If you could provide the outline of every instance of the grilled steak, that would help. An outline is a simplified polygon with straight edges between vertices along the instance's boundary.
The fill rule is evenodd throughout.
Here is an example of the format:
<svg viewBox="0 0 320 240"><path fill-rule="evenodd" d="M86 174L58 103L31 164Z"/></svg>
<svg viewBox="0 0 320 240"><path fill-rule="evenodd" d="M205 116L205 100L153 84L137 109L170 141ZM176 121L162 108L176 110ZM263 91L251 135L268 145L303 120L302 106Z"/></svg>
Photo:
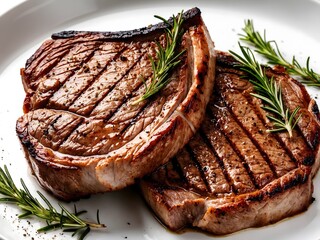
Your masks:
<svg viewBox="0 0 320 240"><path fill-rule="evenodd" d="M287 75L280 69L267 69L267 74L274 77L281 86L285 104L291 111L300 105L301 117L293 133L293 137L289 138L287 132L270 133L266 130L272 126L261 106L261 101L252 96L253 86L234 65L238 64L233 57L224 53L217 54L216 73L214 92L208 106L205 120L197 133L181 151L169 162L141 181L141 187L143 195L158 217L172 230L178 230L187 227L196 227L215 234L228 234L246 228L266 225L306 210L312 201L312 194L313 190L312 179L319 166L319 112L315 101L311 99L303 86Z"/></svg>
<svg viewBox="0 0 320 240"><path fill-rule="evenodd" d="M21 72L26 95L24 106L25 114L17 120L16 131L25 149L33 172L43 186L61 199L70 200L96 193L120 189L134 183L135 179L151 172L174 156L189 140L199 126L205 114L205 108L209 100L213 85L215 66L215 55L213 43L202 19L199 9L195 8L183 13L184 23L184 33L180 47L185 50L180 63L171 74L171 82L154 97L136 104L133 103L145 92L144 82L149 83L152 75L150 56L156 58L157 43L165 44L165 29L167 25L163 23L131 31L111 32L92 32L70 31L53 34L52 39L45 41L27 62L25 67Z"/></svg>

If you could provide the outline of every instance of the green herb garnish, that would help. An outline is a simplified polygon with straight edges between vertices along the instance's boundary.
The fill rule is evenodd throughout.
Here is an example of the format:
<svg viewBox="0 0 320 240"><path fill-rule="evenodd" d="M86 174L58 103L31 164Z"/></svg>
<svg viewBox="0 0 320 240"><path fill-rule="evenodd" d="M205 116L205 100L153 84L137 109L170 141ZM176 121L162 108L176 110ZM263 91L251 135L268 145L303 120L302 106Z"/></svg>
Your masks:
<svg viewBox="0 0 320 240"><path fill-rule="evenodd" d="M142 77L146 90L144 94L137 100L132 104L136 104L152 96L161 90L165 86L171 81L170 73L180 62L179 57L186 51L177 51L183 34L182 24L183 22L183 10L177 17L173 16L173 24L169 23L166 19L156 15L155 17L161 20L170 27L165 28L166 34L166 45L163 47L158 41L157 44L158 48L156 52L156 60L150 56L150 60L152 65L153 74L152 77L151 82L148 86L147 84L143 77Z"/></svg>
<svg viewBox="0 0 320 240"><path fill-rule="evenodd" d="M245 34L240 34L241 39L253 45L256 49L256 51L268 59L269 64L279 65L285 67L289 74L300 76L303 80L301 82L309 86L313 86L320 87L320 75L316 73L311 69L309 64L310 62L310 57L308 57L306 63L306 67L302 67L298 62L294 56L293 57L291 63L286 60L282 55L277 44L275 40L269 41L266 40L266 31L264 31L264 37L262 37L260 33L254 29L253 21L250 20L245 21L245 26L243 30Z"/></svg>
<svg viewBox="0 0 320 240"><path fill-rule="evenodd" d="M256 93L252 93L253 96L258 98L262 100L265 104L262 108L272 113L274 115L266 115L273 123L273 128L268 130L270 132L277 132L285 130L289 133L289 137L292 138L292 132L300 117L296 118L296 116L299 110L299 106L290 114L289 110L285 108L282 98L280 86L277 83L271 76L270 80L266 75L265 70L261 66L256 60L252 51L247 47L242 46L239 44L243 57L236 53L232 51L229 52L242 64L239 64L240 69L248 73L251 78L249 80L254 86Z"/></svg>
<svg viewBox="0 0 320 240"><path fill-rule="evenodd" d="M9 172L5 165L3 170L0 166L0 195L6 196L1 198L0 197L0 202L6 203L10 203L15 204L25 212L18 217L21 218L25 218L29 216L35 216L42 219L46 220L47 226L41 228L36 231L41 232L45 232L56 229L60 228L65 232L71 232L73 236L78 235L78 240L83 240L87 235L90 232L91 228L103 228L106 226L100 223L99 218L99 213L97 210L97 223L88 222L78 217L87 211L83 211L77 212L76 207L73 213L69 212L66 208L59 203L60 209L59 211L55 209L49 201L41 192L37 191L38 194L48 207L44 207L35 197L33 197L21 178L21 182L23 189L18 189L13 181Z"/></svg>

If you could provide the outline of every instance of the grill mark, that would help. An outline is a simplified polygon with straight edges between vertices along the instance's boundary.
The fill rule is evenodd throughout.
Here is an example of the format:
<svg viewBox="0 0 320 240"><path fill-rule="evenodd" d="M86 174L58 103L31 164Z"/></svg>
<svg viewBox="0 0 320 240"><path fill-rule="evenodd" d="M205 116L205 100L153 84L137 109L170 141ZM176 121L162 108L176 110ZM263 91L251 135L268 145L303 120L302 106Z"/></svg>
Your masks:
<svg viewBox="0 0 320 240"><path fill-rule="evenodd" d="M132 97L134 92L135 92L142 86L143 82L142 81L137 84L137 85L130 94L126 94L121 105L113 111L109 113L107 117L105 119L106 122L118 111L121 106L122 106L130 100L130 97ZM105 93L103 97L102 97L97 101L95 103L92 109L88 114L90 116L95 117L91 115L94 110L95 107L98 106L101 101L103 101L104 98L107 97L107 96L114 87L110 87L106 93Z"/></svg>
<svg viewBox="0 0 320 240"><path fill-rule="evenodd" d="M28 124L28 129L29 133L37 139L44 140L42 137L47 133L46 130L52 121L58 117L54 116L53 116L49 114L43 113L39 116L39 113L37 112L32 112L32 115ZM40 118L43 121L39 121Z"/></svg>
<svg viewBox="0 0 320 240"><path fill-rule="evenodd" d="M107 124L106 127L108 128L112 127L113 136L108 139L103 139L103 142L97 151L101 153L111 151L116 149L122 146L130 140L136 136L132 135L129 139L122 135L129 127L133 125L135 121L141 117L146 109L156 103L152 102L146 101L140 103L136 105L133 105L129 102L135 100L130 98L127 96L121 104L115 109L116 111L109 112L107 118L102 120ZM140 96L140 92L144 89L142 80L140 82L135 90L131 91ZM124 119L121 116L122 113L125 112L129 115L128 108L130 107L136 108L135 112L133 108L132 115L128 118ZM118 142L114 145L113 142L121 137L121 142L122 143ZM116 116L118 112L119 116Z"/></svg>
<svg viewBox="0 0 320 240"><path fill-rule="evenodd" d="M206 178L209 188L213 193L219 190L217 195L233 193L236 193L236 189L235 189L231 180L227 172L223 161L219 158L205 133L200 129L196 137L192 140L190 144L199 163L202 167L203 174ZM216 172L212 176L209 172L212 168L216 168ZM222 177L219 182L213 181L218 178L218 177ZM200 145L199 153L197 153L197 145ZM204 158L201 158L201 156L204 152L205 154ZM209 154L206 157L206 151ZM202 142L203 146L200 146ZM212 177L214 179L212 182ZM202 149L205 148L205 150Z"/></svg>
<svg viewBox="0 0 320 240"><path fill-rule="evenodd" d="M47 55L45 55L45 58L41 61L40 62L38 66L37 64L37 69L41 69L45 66L49 64L47 63L53 62L57 59L60 59L64 57L66 52L67 54L76 46L69 45L71 46L65 46L61 48L57 48L55 52L55 50L51 52ZM46 68L44 68L44 70L49 70ZM39 75L36 76L39 77Z"/></svg>
<svg viewBox="0 0 320 240"><path fill-rule="evenodd" d="M306 139L303 135L299 128L295 128L293 131L293 137L294 141L290 140L287 133L285 132L274 133L272 137L275 137L285 150L288 155L290 156L291 160L297 164L307 165L311 165L314 163L315 159L314 153L308 144ZM272 128L272 123L267 119L265 111L261 109L261 101L253 97L247 96L247 98L254 107L258 112L258 116L262 122L270 128Z"/></svg>
<svg viewBox="0 0 320 240"><path fill-rule="evenodd" d="M61 144L62 146L68 139L67 137L65 141L65 142L64 142ZM143 55L139 56L142 57L142 56ZM71 136L72 132L71 134L69 136ZM69 138L70 138L71 137L69 137Z"/></svg>
<svg viewBox="0 0 320 240"><path fill-rule="evenodd" d="M78 122L80 123L78 124L74 127L72 131L70 131L70 134L63 139L62 140L60 145L58 151L63 153L64 152L63 148L64 150L63 144L67 142L67 141L74 132L75 132L81 136L86 137L86 134L79 131L77 129L81 126L86 123L85 118L82 118L82 121Z"/></svg>
<svg viewBox="0 0 320 240"><path fill-rule="evenodd" d="M275 165L272 161L268 155L262 147L262 146L266 146L264 145L261 146L257 140L257 138L254 138L243 123L239 120L237 115L229 108L231 107L227 107L229 112L232 116L233 120L240 126L242 130L246 135L246 137L248 137L255 147L259 152L266 163L269 167L273 174L275 178L278 178L282 173L279 174Z"/></svg>
<svg viewBox="0 0 320 240"><path fill-rule="evenodd" d="M72 77L68 78L52 96L49 100L47 107L66 110L72 103L86 85L90 82L94 80L94 76L91 71L98 72L102 71L97 69L96 65L96 61L94 61L96 54L102 44L102 43L98 42L101 43L89 54L87 59L80 65L78 70L74 73ZM93 60L94 62L95 64L93 64Z"/></svg>
<svg viewBox="0 0 320 240"><path fill-rule="evenodd" d="M43 43L41 48L38 48L34 54L28 59L27 60L25 66L26 73L30 74L30 73L35 69L29 66L35 65L39 65L35 63L41 62L40 61L44 58L42 57L44 52L48 52L46 51L51 48L51 47L54 43L54 41L52 41L48 40Z"/></svg>
<svg viewBox="0 0 320 240"><path fill-rule="evenodd" d="M187 144L179 153L176 157L178 163L180 167L182 174L183 175L189 189L196 192L207 193L208 193L208 188L209 190L207 183L203 180L205 179L201 172L197 162L192 158L192 154L189 150L190 147Z"/></svg>
<svg viewBox="0 0 320 240"><path fill-rule="evenodd" d="M55 52L56 56L54 59L49 60L48 57L47 53L49 48L51 48L51 45L44 49L44 51L39 55L43 55L41 57L34 59L37 61L33 61L29 67L25 70L25 73L31 77L31 79L38 79L45 75L44 74L44 73L52 70L52 68L56 65L53 63L57 62L66 55L67 55L72 47L67 47L59 49L57 50L59 51ZM50 63L48 62L53 62L49 67L45 68L41 70L41 69L44 65ZM57 53L61 53L61 56L57 55ZM51 52L50 56L54 55ZM36 83L31 85L36 86Z"/></svg>
<svg viewBox="0 0 320 240"><path fill-rule="evenodd" d="M291 113L298 105L304 110L302 117L304 114L305 119L301 119L298 123L299 128L312 150L316 149L319 143L318 141L320 132L318 129L319 125L315 124L316 120L310 116L311 114L308 110L309 101L307 95L301 87L301 84L290 78L286 75L284 75L276 71L270 70L268 67L266 72L269 77L273 76L276 81L281 84L281 88L286 91L282 95L285 106L289 108ZM238 63L230 56L218 56L217 63L225 67L217 66L218 72L227 73L225 72L236 74L241 77L243 74L242 72L236 69L231 69ZM311 122L310 126L307 125Z"/></svg>
<svg viewBox="0 0 320 240"><path fill-rule="evenodd" d="M309 108L312 113L313 114L315 118L319 125L320 123L320 115L319 108L317 104L314 99L311 99L311 102L309 104Z"/></svg>
<svg viewBox="0 0 320 240"><path fill-rule="evenodd" d="M215 127L216 124L212 123L208 117L204 121L199 131L204 135L204 137L207 141L208 146L210 147L223 166L225 176L231 186L234 193L239 194L254 191L256 188L253 177L249 173L249 169L244 166L244 162L239 157L227 140L224 134Z"/></svg>
<svg viewBox="0 0 320 240"><path fill-rule="evenodd" d="M69 68L71 70L73 66L75 69L79 68L79 65L81 66L81 63L87 61L86 59L90 56L90 54L86 54L90 51L94 52L96 47L97 43L86 43L88 44L78 45L74 46L64 58L62 58L60 62L54 67L57 68L52 70L56 70L55 71L51 73L51 71L47 74L50 75L57 75L65 72L59 72L59 69L61 69L65 66L67 66L65 69ZM77 63L79 63L78 64L74 64ZM80 59L81 61L78 60Z"/></svg>
<svg viewBox="0 0 320 240"><path fill-rule="evenodd" d="M77 46L72 50L65 56L60 61L46 76L48 77L42 81L37 88L36 93L32 96L33 100L33 109L36 109L44 107L52 96L62 85L68 78L72 77L84 62L88 61L91 56L80 57L81 61L78 61L80 55L85 52L89 52L86 47L85 50L79 51L80 47ZM79 63L74 66L70 66L67 68L62 68L70 62L69 58L75 60L74 62ZM72 57L67 57L71 55ZM76 51L77 53L72 52Z"/></svg>
<svg viewBox="0 0 320 240"><path fill-rule="evenodd" d="M138 135L143 131L146 133L144 136L138 136L141 138L147 138L152 130L150 126L153 126L157 119L157 116L163 114L163 107L168 100L162 97L161 98L151 101L148 100L143 102L139 103L139 106L133 108L138 108L137 111L132 111L133 115L126 117L124 121L122 116L114 116L109 120L113 122L118 121L116 117L121 117L121 123L125 122L121 131L120 132L124 142L128 142ZM145 90L141 83L141 88L136 92L138 92L137 96L140 96L139 90ZM134 101L136 99L132 98L130 101ZM143 121L143 123L139 124L139 121ZM130 102L127 104L130 105ZM120 113L123 111L119 111Z"/></svg>
<svg viewBox="0 0 320 240"><path fill-rule="evenodd" d="M291 141L288 137L287 133L280 133L274 134L275 136L274 137L278 139L278 140L291 158L297 165L304 165L309 166L313 165L315 161L315 157L314 153L306 141L306 140L298 128L298 130L297 131L293 131L293 136L291 137L295 139L295 141Z"/></svg>
<svg viewBox="0 0 320 240"><path fill-rule="evenodd" d="M293 139L296 141L291 141L288 137L285 132L279 133L274 133L272 137L274 137L284 150L291 160L292 165L303 164L305 163L309 165L314 162L314 154L300 130L299 128L295 128ZM251 105L254 109L257 116L262 122L262 125L272 128L272 124L266 116L266 112L260 108L262 104L260 100L250 95L251 92L253 92L253 85L248 81L241 78L241 73L234 73L228 74L224 73L220 75L225 76L217 79L223 79L223 81L228 82L228 90L230 91L235 89L241 91L243 95ZM224 69L223 71L225 72L228 70ZM223 82L221 85L223 86Z"/></svg>
<svg viewBox="0 0 320 240"><path fill-rule="evenodd" d="M77 128L83 124L84 120L84 118L80 118L80 121L72 128L74 129L71 129L68 135L66 135L63 139L62 137L60 143L57 147L57 151L60 152L60 151L62 152L60 148L61 148L61 146L70 136L74 131L76 131Z"/></svg>
<svg viewBox="0 0 320 240"><path fill-rule="evenodd" d="M55 130L57 129L54 127L55 122L56 124L57 122L62 116L60 113L49 125L51 127Z"/></svg>
<svg viewBox="0 0 320 240"><path fill-rule="evenodd" d="M269 167L273 174L275 178L278 178L279 176L276 167L273 163L269 157L261 147L259 143L257 141L250 133L245 127L242 122L240 122L236 115L235 116L234 112L230 111L230 108L227 109L231 112L229 112L231 115L234 121L240 126L242 130L245 134L248 139L250 139L250 140L261 155L265 162Z"/></svg>
<svg viewBox="0 0 320 240"><path fill-rule="evenodd" d="M161 114L162 113L158 110L164 108L161 106L165 105L165 103L166 101L162 98L154 100L147 100L138 104L141 106L142 106L136 114L130 118L130 124L127 125L121 132L121 134L123 134L133 125L138 121L144 118L146 118L150 117L149 114L144 114L149 112L149 110L153 110L151 111L154 112L158 109L157 113ZM139 96L143 94L144 89L144 85L141 84L136 92L137 94L134 95ZM147 83L148 85L151 80L152 79L148 79ZM132 101L136 100L133 98L129 100ZM152 116L155 117L156 113Z"/></svg>
<svg viewBox="0 0 320 240"><path fill-rule="evenodd" d="M116 112L108 119L109 120L103 119L103 123L107 124L103 130L107 132L108 137L100 139L100 141L99 145L91 146L95 148L94 150L100 154L114 150L120 147L126 143L125 139L122 139L121 144L118 142L115 143L115 138L117 142L120 137L122 138L121 134L120 136L121 129L126 128L132 122L128 122L124 124L119 124L112 119L113 118L115 117ZM142 106L136 115L137 118L147 106L149 106L142 102ZM66 137L65 141L60 144L62 145L66 145L68 140L72 143L70 139L74 132L71 132L68 139ZM108 129L111 129L112 133L111 136ZM109 124L108 125L108 120L113 123ZM80 129L77 134L81 133ZM94 119L97 119L96 115ZM142 83L139 85L142 86ZM141 57L138 59L141 59L142 55ZM137 63L139 60L135 62ZM133 121L132 118L131 121ZM74 130L77 131L77 129Z"/></svg>
<svg viewBox="0 0 320 240"><path fill-rule="evenodd" d="M107 122L107 126L112 128L112 133L113 131L112 137L111 137L107 139L103 140L103 143L99 149L99 153L109 152L113 150L115 150L119 148L135 137L136 136L132 134L132 135L128 137L124 136L124 132L138 120L143 114L146 109L148 109L150 102L140 104L138 111L133 113L134 115L128 120L121 120L121 122L115 119L110 119L111 124ZM114 141L117 141L116 144L113 144ZM117 140L121 139L121 141ZM141 135L140 138L142 138ZM115 116L114 114L113 117Z"/></svg>
<svg viewBox="0 0 320 240"><path fill-rule="evenodd" d="M62 91L63 88L66 88L65 85L68 80L76 75L80 69L82 69L85 64L90 61L90 60L94 54L94 53L96 49L93 50L88 54L86 56L83 60L79 62L78 66L73 69L70 74L63 79L63 81L59 81L59 85L55 91L53 91L47 96L46 105L47 108L55 109L60 110L58 109L62 109L66 110L66 107L58 106L57 107L55 102L50 102L50 101L55 95L58 91Z"/></svg>
<svg viewBox="0 0 320 240"><path fill-rule="evenodd" d="M210 106L211 115L213 115L217 122L219 128L224 134L235 151L248 165L250 172L248 173L253 174L255 181L254 181L258 188L261 188L268 183L274 179L274 173L259 151L243 129L236 121L230 113L225 107L214 107Z"/></svg>
<svg viewBox="0 0 320 240"><path fill-rule="evenodd" d="M115 109L110 110L106 113L106 108L107 107L103 106L104 102L108 103L109 102L108 98L109 96L116 88L126 76L128 76L131 70L135 68L140 62L143 58L146 55L147 51L142 53L139 56L131 66L116 82L105 94L97 104L95 104L94 108L90 111L90 116L94 116L96 118L104 118L105 123L106 122L114 116L118 111L121 106L129 100L130 95L122 96L123 98L121 103L117 105ZM137 80L138 86L133 90L136 91L141 86L142 82L140 79L139 83ZM112 99L113 103L114 102L119 99ZM116 94L112 94L110 95L114 95Z"/></svg>
<svg viewBox="0 0 320 240"><path fill-rule="evenodd" d="M37 66L37 67L33 73L35 76L36 74L35 78L40 79L46 75L46 73L52 71L53 68L67 55L68 55L71 50L72 49L67 49L64 51L60 51L62 52L61 55L56 56L51 59L44 59L45 63L41 64L43 65ZM39 81L32 83L32 87L34 87L35 88L38 84Z"/></svg>
<svg viewBox="0 0 320 240"><path fill-rule="evenodd" d="M117 109L119 113L117 117L115 113L109 120L113 122L118 122L121 117L121 122L126 121L128 122L121 132L124 140L129 141L139 134L140 132L145 131L146 135L141 137L148 137L149 133L152 132L155 127L165 121L173 113L174 105L171 104L172 100L180 98L183 94L180 93L184 91L176 91L176 89L184 89L176 86L181 84L179 80L178 74L176 72L171 76L174 79L163 89L163 93L161 97L153 100L144 101L138 104L133 104L130 102L136 101L139 96L143 94L144 90L144 86L141 81L141 88L134 92L135 96L128 100L128 103L123 103L123 105ZM149 58L147 64L150 69L148 73L151 78L152 73L151 68L151 63ZM151 80L152 79L147 79L147 85ZM130 110L128 112L128 108L133 108ZM126 112L125 115L121 113ZM153 51L155 49L150 49Z"/></svg>
<svg viewBox="0 0 320 240"><path fill-rule="evenodd" d="M159 104L155 104L151 101L144 102L146 103L141 104L142 106L134 116L129 120L127 125L121 130L121 135L123 135L128 131L130 127L135 125L137 122L143 118L149 118L147 117L149 116L145 117L144 113L148 112L148 110L152 109L152 106L155 105L161 104L158 100L157 103ZM129 135L131 134L127 134L125 135ZM145 125L144 123L143 126ZM140 86L142 86L141 84ZM142 129L144 129L143 127Z"/></svg>
<svg viewBox="0 0 320 240"><path fill-rule="evenodd" d="M142 113L146 108L150 108L150 106L154 104L153 102L148 100L143 102L138 103L136 106L131 105L131 104L134 100L133 97L138 96L139 96L143 93L144 89L144 86L142 82L140 82L140 83L135 90L135 92L131 94L133 95L128 95L124 100L121 105L120 104L116 110L115 108L114 114L104 120L107 121L113 121L117 119L117 117L120 117L123 109L128 110L127 112L128 114L136 112L130 119L131 124L133 124L136 120L137 117L142 114ZM133 107L132 108L130 112L129 111L129 106ZM125 127L122 132L123 132L127 129ZM147 83L151 81L148 78ZM124 105L127 104L127 107ZM119 116L116 115L118 114Z"/></svg>
<svg viewBox="0 0 320 240"><path fill-rule="evenodd" d="M143 82L141 81L139 81L136 87L131 93L132 94L127 94L123 96L121 96L119 105L118 103L116 107L116 108L110 110L110 109L106 112L107 111L103 111L102 116L100 114L98 115L95 114L98 104L96 104L94 109L92 110L90 114L96 118L104 118L104 121L107 122L115 116L120 110L124 105L125 104L132 99L130 97L134 96L134 92L139 91L139 90L143 84ZM121 80L128 75L131 70L138 64L141 59L142 59L143 55L131 66L131 67L121 79L117 82L103 98L99 103L104 102L102 101L107 101L108 94L112 92L117 86L121 84ZM111 99L115 102L117 102L118 99ZM106 107L102 108L105 109L105 108Z"/></svg>
<svg viewBox="0 0 320 240"><path fill-rule="evenodd" d="M68 131L72 131L72 127L78 123L81 119L71 115L67 113L53 111L51 110L47 110L43 111L32 111L32 114L30 118L28 126L28 130L32 136L39 140L42 145L50 148L54 150L58 150L60 140L66 135L67 135Z"/></svg>
<svg viewBox="0 0 320 240"><path fill-rule="evenodd" d="M314 150L317 148L319 141L319 124L308 110L309 102L306 102L305 99L304 94L300 88L298 88L298 85L293 85L294 83L292 79L285 79L284 80L282 76L278 76L274 79L280 84L281 88L286 91L282 91L283 102L290 112L293 112L296 107L300 107L302 108L298 111L298 115L301 114L301 117L297 124L299 128L312 150Z"/></svg>
<svg viewBox="0 0 320 240"><path fill-rule="evenodd" d="M155 100L151 100L152 105L147 105L143 113L132 119L131 124L128 128L125 129L124 139L131 139L140 132L143 131L149 135L149 132L153 132L157 127L166 122L175 111L177 106L182 102L185 96L185 86L181 86L182 83L177 72L174 72L172 76L172 80L162 91L163 93L161 97Z"/></svg>
<svg viewBox="0 0 320 240"><path fill-rule="evenodd" d="M247 134L247 135L259 150L277 177L279 177L297 167L296 163L287 152L279 141L270 134L266 134L267 128L259 115L262 111L258 111L255 106L249 98L254 98L250 94L253 90L253 85L247 80L243 79L237 74L227 74L225 73L217 78L217 84L220 91L221 97L228 107L234 118Z"/></svg>
<svg viewBox="0 0 320 240"><path fill-rule="evenodd" d="M253 185L254 190L255 189L260 189L262 186L261 182L254 172L252 171L252 167L238 149L236 145L232 142L225 132L222 129L219 125L218 121L219 117L217 117L214 113L214 112L213 108L217 108L221 110L220 107L216 106L208 106L206 114L210 117L210 121L214 124L214 129L220 133L221 135L225 140L227 144L227 146L230 146L232 152L236 153L235 154L239 159L240 160L243 167L246 171L247 175L250 179ZM214 143L216 143L216 140L214 140ZM214 148L217 149L219 148Z"/></svg>
<svg viewBox="0 0 320 240"><path fill-rule="evenodd" d="M108 61L102 69L98 74L94 75L93 79L86 85L75 99L71 102L69 107L68 110L71 111L72 111L74 106L73 106L83 95L91 86L98 81L98 80L104 73L107 69L109 65L110 62L115 60L120 57L120 56L126 49L126 47L122 47L124 48L120 49L118 53L117 53L110 59ZM93 104L96 105L103 99L100 99ZM80 113L76 111L76 113L77 113L79 114ZM130 71L131 67L130 69L127 71ZM90 98L91 98L90 94L89 97ZM119 82L121 80L120 78ZM106 94L108 94L107 92ZM90 116L90 113L89 114Z"/></svg>
<svg viewBox="0 0 320 240"><path fill-rule="evenodd" d="M75 47L79 46L74 42L67 40L63 40L65 41L56 41L52 44L51 44L39 55L43 55L43 57L39 57L39 61L38 61L31 63L37 67L33 68L29 66L26 72L30 69L33 71L30 73L34 75L34 72L41 68L50 61L58 62ZM80 41L79 44L85 44L83 45L90 44L96 44L96 42L92 43L93 42L84 41ZM55 66L55 64L52 64L50 68L45 68L44 71L48 72L52 70ZM32 77L38 78L42 77L41 76L38 71L38 75ZM48 55L47 56L48 48L52 48L50 50L50 54ZM66 53L61 55L58 54L62 52L62 53ZM42 73L43 71L39 72Z"/></svg>
<svg viewBox="0 0 320 240"><path fill-rule="evenodd" d="M236 145L228 138L226 134L219 129L224 137L238 157L240 158L244 168L246 169L247 173L250 178L252 183L253 183L255 189L261 189L263 186L263 184L261 184L261 180L259 180L259 177L255 176L258 174L254 172L253 173L252 167L241 153L238 149Z"/></svg>
<svg viewBox="0 0 320 240"><path fill-rule="evenodd" d="M103 137L106 137L107 133L105 135L103 132L103 127L101 126L101 122L95 120L91 120L85 119L81 124L76 127L62 143L60 146L59 151L66 154L70 154L79 156L83 156L98 155L96 152L96 145L102 142ZM75 154L75 149L77 150Z"/></svg>
<svg viewBox="0 0 320 240"><path fill-rule="evenodd" d="M101 119L91 119L90 126L85 125L85 122L81 125L70 134L61 145L66 149L66 153L68 153L69 145L79 145L83 150L78 149L78 152L83 152L80 154L87 155L90 147L90 152L95 151L94 155L95 154L104 154L113 150L117 149L126 143L126 142L120 134L120 132L125 126L131 122L126 122L125 124L121 124L114 122L109 123ZM89 141L90 143L88 144L88 139L86 145L88 145L87 147L82 146L80 142L82 141L80 136L79 140L73 141L73 138L79 138L76 136L80 134L84 131L89 133L82 136L88 138L93 137L95 138L94 142ZM95 131L100 128L99 132L95 132L92 136L92 131ZM141 109L138 113L140 113L144 108ZM122 138L120 142L119 138ZM77 132L75 135L75 130Z"/></svg>
<svg viewBox="0 0 320 240"><path fill-rule="evenodd" d="M259 150L274 173L277 178L296 168L296 164L292 160L286 153L286 151L282 148L280 143L273 137L273 134L267 134L266 132L267 130L264 125L260 120L256 113L256 111L250 103L246 99L242 94L237 92L233 90L232 95L229 91L221 95L228 106L229 111L230 111L234 118L247 134L247 135L256 146ZM241 106L246 106L243 108L238 108L239 104Z"/></svg>

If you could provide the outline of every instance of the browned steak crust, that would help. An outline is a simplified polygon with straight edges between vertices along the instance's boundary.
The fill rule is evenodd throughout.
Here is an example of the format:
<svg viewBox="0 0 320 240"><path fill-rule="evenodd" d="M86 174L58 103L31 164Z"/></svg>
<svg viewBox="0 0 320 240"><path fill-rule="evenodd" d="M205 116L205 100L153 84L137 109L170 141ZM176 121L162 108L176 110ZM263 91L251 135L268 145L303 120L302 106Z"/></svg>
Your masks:
<svg viewBox="0 0 320 240"><path fill-rule="evenodd" d="M266 69L268 75L273 76L281 86L285 105L292 111L299 105L301 117L291 139L286 132L274 134L267 131L271 124L266 116L266 112L262 109L260 100L252 96L253 86L235 66L236 62L234 58L220 51L217 55L216 76L214 91L208 106L205 120L197 133L189 142L172 160L141 181L141 189L146 200L163 223L173 230L178 230L185 227L196 227L215 234L228 234L246 228L267 225L306 210L312 201L313 186L312 179L319 167L319 135L320 131L319 118L319 112L315 101L311 99L304 87L299 83L287 75L280 69Z"/></svg>
<svg viewBox="0 0 320 240"><path fill-rule="evenodd" d="M52 39L45 41L27 62L25 68L21 70L22 78L26 93L24 108L26 114L18 119L16 127L17 133L25 149L34 173L42 185L58 197L68 200L75 199L89 194L120 189L132 184L135 180L152 171L166 162L180 150L191 137L202 121L207 103L211 94L214 77L215 63L214 46L206 27L202 20L199 8L194 8L184 13L184 33L180 47L186 51L181 58L181 63L171 74L172 81L154 97L137 104L133 104L145 91L144 81L149 84L152 73L150 56L156 58L157 41L164 45L166 40L164 33L165 24L161 23L156 25L131 31L115 32L82 32L71 31L53 34Z"/></svg>

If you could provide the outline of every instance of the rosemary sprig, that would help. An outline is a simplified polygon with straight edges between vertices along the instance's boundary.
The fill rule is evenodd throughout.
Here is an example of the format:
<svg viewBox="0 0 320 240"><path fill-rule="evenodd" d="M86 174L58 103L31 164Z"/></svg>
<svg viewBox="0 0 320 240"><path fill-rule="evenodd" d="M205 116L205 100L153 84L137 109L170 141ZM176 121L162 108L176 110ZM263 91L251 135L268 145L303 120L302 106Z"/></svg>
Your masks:
<svg viewBox="0 0 320 240"><path fill-rule="evenodd" d="M303 80L301 82L309 86L313 86L320 87L320 75L313 71L310 67L310 57L307 58L306 63L306 67L302 67L293 55L291 63L284 58L281 53L277 44L275 40L269 41L266 40L266 31L264 31L264 37L262 37L260 33L254 29L253 21L248 19L245 23L245 27L243 28L244 34L240 34L241 39L251 44L255 47L257 52L264 56L269 60L269 64L279 65L285 67L289 74L300 76Z"/></svg>
<svg viewBox="0 0 320 240"><path fill-rule="evenodd" d="M43 206L30 192L22 179L21 178L21 182L23 189L18 189L13 181L9 172L5 165L3 170L0 166L0 195L6 196L5 197L0 198L0 202L17 204L16 205L20 208L25 212L21 214L20 213L19 218L25 218L33 215L39 218L46 220L47 226L41 228L36 231L41 232L45 232L56 229L60 228L65 232L71 232L73 236L78 235L78 240L83 240L87 235L90 232L91 228L103 228L106 226L100 223L99 218L99 212L97 212L97 223L88 222L79 218L79 216L87 211L82 211L78 212L75 207L74 213L72 213L59 203L60 211L56 210L45 196L41 192L37 191L38 194L47 206L48 207Z"/></svg>
<svg viewBox="0 0 320 240"><path fill-rule="evenodd" d="M254 86L256 93L252 93L252 95L262 100L265 104L264 109L272 113L274 115L266 115L273 123L273 128L267 131L272 132L276 132L285 130L288 132L290 139L292 136L292 132L300 117L295 118L299 110L299 106L290 114L289 110L285 108L282 98L280 86L276 82L273 78L270 79L266 76L265 71L257 61L254 56L253 52L250 48L241 46L239 42L240 49L242 53L243 57L236 53L232 51L229 52L242 64L239 65L240 69L248 73L251 78L249 80Z"/></svg>
<svg viewBox="0 0 320 240"><path fill-rule="evenodd" d="M146 89L144 94L137 100L132 104L136 104L150 97L158 92L171 81L170 73L180 62L179 57L186 51L177 51L183 32L182 26L183 22L183 11L177 16L173 16L173 24L161 17L156 15L155 17L161 20L170 27L165 28L166 34L166 44L164 47L157 41L158 50L156 52L156 60L150 56L150 60L152 65L153 75L151 79L151 82L148 86L146 82L142 77Z"/></svg>

